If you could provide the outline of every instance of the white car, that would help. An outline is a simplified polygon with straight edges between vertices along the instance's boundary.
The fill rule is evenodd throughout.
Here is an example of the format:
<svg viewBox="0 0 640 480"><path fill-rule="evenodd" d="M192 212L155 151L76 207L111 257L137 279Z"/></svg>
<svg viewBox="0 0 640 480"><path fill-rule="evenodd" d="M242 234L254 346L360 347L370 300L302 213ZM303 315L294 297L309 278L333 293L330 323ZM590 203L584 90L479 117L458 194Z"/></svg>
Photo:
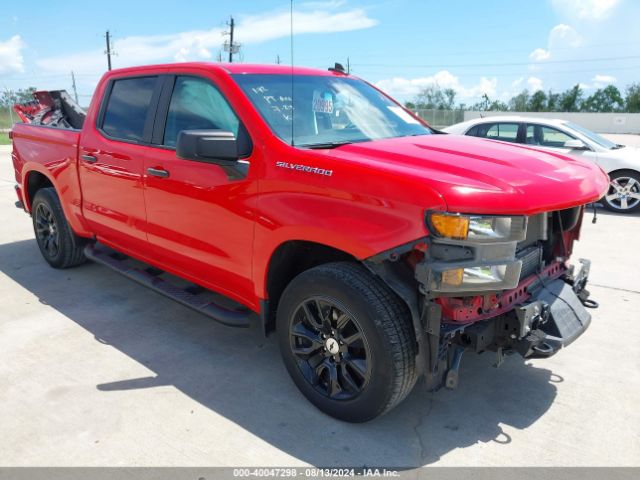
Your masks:
<svg viewBox="0 0 640 480"><path fill-rule="evenodd" d="M556 119L534 118L518 116L491 116L463 122L443 129L447 133L473 136L496 140L522 144L572 155L597 163L610 177L610 188L601 201L608 210L623 213L629 213L640 209L640 149L617 144L605 138L569 121Z"/></svg>

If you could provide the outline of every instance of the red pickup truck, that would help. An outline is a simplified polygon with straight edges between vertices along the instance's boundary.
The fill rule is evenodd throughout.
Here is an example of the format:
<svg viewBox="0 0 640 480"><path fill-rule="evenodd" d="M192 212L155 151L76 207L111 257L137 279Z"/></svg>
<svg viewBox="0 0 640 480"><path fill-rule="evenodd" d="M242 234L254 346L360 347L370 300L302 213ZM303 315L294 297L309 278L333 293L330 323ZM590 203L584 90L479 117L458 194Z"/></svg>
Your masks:
<svg viewBox="0 0 640 480"><path fill-rule="evenodd" d="M586 203L597 201L608 188L608 176L595 165L528 147L439 133L369 83L341 71L240 64L185 63L113 70L102 77L86 115L70 108L57 91L48 110L11 130L18 202L32 217L37 242L44 258L54 268L74 267L91 258L224 324L243 328L255 324L267 333L275 329L286 368L303 394L322 411L346 421L365 422L393 408L408 394L421 374L432 389L456 386L462 352L495 352L499 364L505 354L516 352L526 358L549 357L578 337L589 325L587 281L589 261L575 268L569 264L573 243L578 239Z"/></svg>

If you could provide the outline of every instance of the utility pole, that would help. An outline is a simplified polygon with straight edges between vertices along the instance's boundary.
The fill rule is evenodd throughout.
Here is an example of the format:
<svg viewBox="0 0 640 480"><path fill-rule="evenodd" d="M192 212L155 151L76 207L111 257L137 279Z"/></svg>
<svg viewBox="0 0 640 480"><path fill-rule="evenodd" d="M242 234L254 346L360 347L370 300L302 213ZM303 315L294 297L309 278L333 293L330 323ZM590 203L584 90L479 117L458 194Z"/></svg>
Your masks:
<svg viewBox="0 0 640 480"><path fill-rule="evenodd" d="M228 59L229 63L233 63L233 55L239 52L241 45L238 43L234 42L234 35L235 23L233 18L231 15L230 20L227 24L229 27L229 31L223 33L223 35L229 35L229 42L225 41L224 46L224 51L228 51L229 55L228 54Z"/></svg>
<svg viewBox="0 0 640 480"><path fill-rule="evenodd" d="M108 64L108 70L112 70L111 55L112 55L110 39L110 33L107 29L105 36L106 40L106 50L105 52L107 56Z"/></svg>
<svg viewBox="0 0 640 480"><path fill-rule="evenodd" d="M78 98L77 90L76 85L75 76L73 71L71 71L72 85L75 101L77 104L79 103Z"/></svg>
<svg viewBox="0 0 640 480"><path fill-rule="evenodd" d="M229 63L232 63L233 61L234 38L234 20L232 16L231 15L229 24L230 30L230 34L229 32L230 37L229 46Z"/></svg>

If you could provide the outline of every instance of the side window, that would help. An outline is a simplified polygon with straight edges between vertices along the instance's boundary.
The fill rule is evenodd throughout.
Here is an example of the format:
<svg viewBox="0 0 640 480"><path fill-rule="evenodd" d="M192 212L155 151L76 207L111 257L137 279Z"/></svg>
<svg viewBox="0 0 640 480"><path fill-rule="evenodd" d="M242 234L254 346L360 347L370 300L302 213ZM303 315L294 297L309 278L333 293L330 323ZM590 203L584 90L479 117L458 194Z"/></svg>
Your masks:
<svg viewBox="0 0 640 480"><path fill-rule="evenodd" d="M516 142L519 125L518 123L491 123L477 126L476 136L497 140L511 142Z"/></svg>
<svg viewBox="0 0 640 480"><path fill-rule="evenodd" d="M176 79L170 102L165 128L163 145L175 147L179 132L185 130L216 129L230 131L238 137L239 121L229 105L220 92L207 80L195 77L180 76Z"/></svg>
<svg viewBox="0 0 640 480"><path fill-rule="evenodd" d="M539 125L527 125L526 138L526 143L532 145L543 146L555 148L562 148L565 142L575 138L555 128Z"/></svg>
<svg viewBox="0 0 640 480"><path fill-rule="evenodd" d="M159 77L140 77L138 78L128 78L114 81L107 103L101 128L107 135L120 139L139 141L143 140L145 125L153 94Z"/></svg>
<svg viewBox="0 0 640 480"><path fill-rule="evenodd" d="M571 136L561 131L554 128L543 126L541 128L541 133L542 141L541 145L549 147L563 148L565 142L574 139Z"/></svg>
<svg viewBox="0 0 640 480"><path fill-rule="evenodd" d="M469 129L466 134L468 136L478 136L478 130L479 126L477 125Z"/></svg>

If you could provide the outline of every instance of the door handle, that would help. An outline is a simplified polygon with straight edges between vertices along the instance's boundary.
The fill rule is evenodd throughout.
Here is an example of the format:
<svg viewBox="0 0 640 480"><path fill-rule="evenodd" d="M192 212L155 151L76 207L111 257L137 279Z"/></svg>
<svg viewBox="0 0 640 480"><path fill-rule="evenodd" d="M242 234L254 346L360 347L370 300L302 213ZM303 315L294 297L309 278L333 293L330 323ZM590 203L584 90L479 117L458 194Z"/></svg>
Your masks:
<svg viewBox="0 0 640 480"><path fill-rule="evenodd" d="M81 157L85 162L90 163L94 163L97 161L97 157L96 157L92 155L81 155Z"/></svg>
<svg viewBox="0 0 640 480"><path fill-rule="evenodd" d="M165 178L169 177L169 171L162 169L151 168L147 168L147 173L152 176L160 177L161 178Z"/></svg>

